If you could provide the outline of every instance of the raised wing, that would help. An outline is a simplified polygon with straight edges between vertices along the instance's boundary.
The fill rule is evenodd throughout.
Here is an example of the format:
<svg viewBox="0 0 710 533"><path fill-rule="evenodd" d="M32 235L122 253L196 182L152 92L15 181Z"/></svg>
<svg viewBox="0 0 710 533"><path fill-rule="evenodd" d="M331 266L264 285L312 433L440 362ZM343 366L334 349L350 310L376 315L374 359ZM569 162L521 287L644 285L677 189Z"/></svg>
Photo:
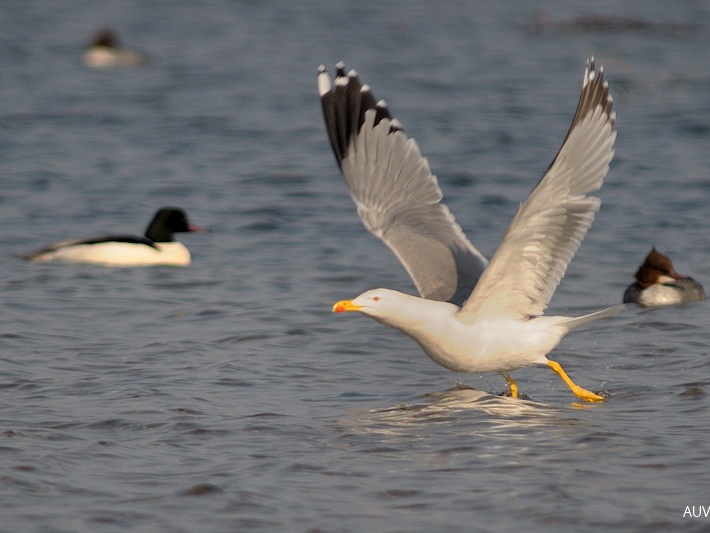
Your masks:
<svg viewBox="0 0 710 533"><path fill-rule="evenodd" d="M579 104L566 139L548 170L519 209L507 230L502 241L461 313L462 320L467 320L466 314L484 313L489 314L501 313L523 318L542 314L591 224L600 205L600 199L587 195L601 187L613 156L616 134L614 130L615 114L612 110L612 99L603 75L603 66L597 70L592 57L587 64Z"/></svg>
<svg viewBox="0 0 710 533"><path fill-rule="evenodd" d="M365 227L389 247L407 270L421 296L429 299L447 301L461 305L470 294L486 265L486 260L468 240L447 207L441 201L443 196L437 180L414 140L405 134L399 121L391 117L385 103L375 101L368 86L361 84L354 70L346 74L343 63L338 63L334 86L323 65L318 70L318 84L328 135L337 161Z"/></svg>

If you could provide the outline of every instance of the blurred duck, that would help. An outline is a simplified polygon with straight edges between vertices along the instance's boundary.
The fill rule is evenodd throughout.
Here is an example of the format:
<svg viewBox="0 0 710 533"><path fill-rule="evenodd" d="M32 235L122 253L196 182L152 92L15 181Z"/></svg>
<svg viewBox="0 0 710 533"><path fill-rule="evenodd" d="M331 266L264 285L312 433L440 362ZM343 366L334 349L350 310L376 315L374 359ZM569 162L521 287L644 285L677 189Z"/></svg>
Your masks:
<svg viewBox="0 0 710 533"><path fill-rule="evenodd" d="M174 233L183 232L210 231L206 229L190 224L185 213L182 209L168 207L159 209L146 229L145 236L115 235L59 242L29 253L18 255L23 259L36 262L53 261L78 262L99 264L109 266L125 267L158 265L187 266L191 261L190 251L181 243L174 240Z"/></svg>
<svg viewBox="0 0 710 533"><path fill-rule="evenodd" d="M628 286L624 294L623 303L634 303L644 306L657 306L702 301L706 298L704 290L701 284L689 277L678 274L674 269L673 264L669 257L657 251L654 246L635 274L636 282Z"/></svg>
<svg viewBox="0 0 710 533"><path fill-rule="evenodd" d="M83 55L84 65L95 68L118 67L130 67L143 65L149 62L148 57L135 51L122 47L119 39L116 33L110 29L106 28L99 31L95 36L91 44L85 51Z"/></svg>

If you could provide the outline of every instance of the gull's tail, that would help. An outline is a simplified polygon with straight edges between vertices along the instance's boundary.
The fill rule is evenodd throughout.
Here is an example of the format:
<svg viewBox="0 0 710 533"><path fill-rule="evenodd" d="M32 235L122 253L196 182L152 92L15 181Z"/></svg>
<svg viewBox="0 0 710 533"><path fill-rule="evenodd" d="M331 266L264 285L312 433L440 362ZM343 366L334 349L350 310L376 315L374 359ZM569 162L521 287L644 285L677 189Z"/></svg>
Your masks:
<svg viewBox="0 0 710 533"><path fill-rule="evenodd" d="M625 306L624 304L619 304L614 306L582 316L570 318L560 324L571 330L575 329L589 322L596 320L613 316L619 313Z"/></svg>

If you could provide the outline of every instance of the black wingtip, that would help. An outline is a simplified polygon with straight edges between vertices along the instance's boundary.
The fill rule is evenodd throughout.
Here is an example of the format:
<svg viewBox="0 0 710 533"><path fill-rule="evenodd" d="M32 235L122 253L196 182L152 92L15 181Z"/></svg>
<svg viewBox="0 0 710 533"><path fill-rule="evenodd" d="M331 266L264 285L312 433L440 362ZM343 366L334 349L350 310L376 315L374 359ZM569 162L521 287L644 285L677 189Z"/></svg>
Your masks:
<svg viewBox="0 0 710 533"><path fill-rule="evenodd" d="M336 71L336 77L345 77L345 66L344 62L340 61L335 65Z"/></svg>
<svg viewBox="0 0 710 533"><path fill-rule="evenodd" d="M376 110L375 126L384 118L390 118L389 112L385 104L377 102L371 92L369 86L361 83L356 70L347 71L344 62L338 62L335 67L335 78L332 82L325 67L321 65L318 69L318 89L329 139L338 164L342 166L342 161L347 155L348 148L352 138L358 134L364 123L366 111Z"/></svg>
<svg viewBox="0 0 710 533"><path fill-rule="evenodd" d="M601 105L603 113L607 115L609 123L613 126L616 120L616 114L613 108L613 99L609 91L609 87L608 83L605 79L605 74L603 65L597 66L594 55L588 58L585 70L579 104L573 121L573 125L582 120L591 112Z"/></svg>

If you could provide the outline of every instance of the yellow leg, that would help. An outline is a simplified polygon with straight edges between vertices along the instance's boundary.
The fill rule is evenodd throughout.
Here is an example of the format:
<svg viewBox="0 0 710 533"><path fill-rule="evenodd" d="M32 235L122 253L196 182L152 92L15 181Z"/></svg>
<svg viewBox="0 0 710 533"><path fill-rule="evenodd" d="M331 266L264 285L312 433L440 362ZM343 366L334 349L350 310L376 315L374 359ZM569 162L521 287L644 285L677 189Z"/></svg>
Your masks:
<svg viewBox="0 0 710 533"><path fill-rule="evenodd" d="M559 375L577 397L588 402L600 402L606 399L575 384L564 371L560 365L556 361L548 360L548 366Z"/></svg>
<svg viewBox="0 0 710 533"><path fill-rule="evenodd" d="M518 388L516 382L509 375L505 373L501 373L508 383L511 394L511 397L516 398L518 397Z"/></svg>

